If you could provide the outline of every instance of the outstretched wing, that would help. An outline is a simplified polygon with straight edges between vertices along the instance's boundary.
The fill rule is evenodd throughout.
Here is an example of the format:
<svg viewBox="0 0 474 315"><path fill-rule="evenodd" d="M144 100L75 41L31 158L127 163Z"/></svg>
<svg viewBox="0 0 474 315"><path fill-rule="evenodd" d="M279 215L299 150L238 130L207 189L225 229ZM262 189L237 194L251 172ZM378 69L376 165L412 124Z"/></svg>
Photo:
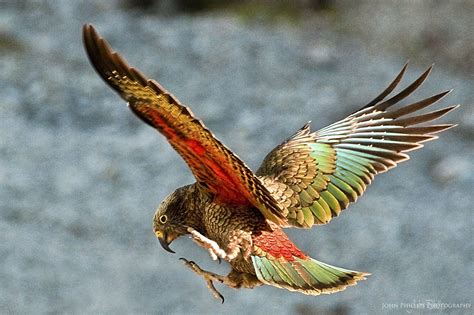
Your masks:
<svg viewBox="0 0 474 315"><path fill-rule="evenodd" d="M432 68L427 69L419 78L401 92L384 101L399 83L407 67L406 64L393 82L375 99L358 111L343 119L312 134L308 124L287 140L269 153L256 174L261 177L266 186L285 209L283 215L287 217L290 226L309 228L314 224L325 224L363 194L375 175L387 171L401 162L409 159L407 152L423 147L421 143L438 138L434 134L454 126L450 124L419 125L439 118L457 107L456 105L424 114L407 116L433 104L451 91L444 92L412 104L395 109L390 108L408 96L424 82Z"/></svg>
<svg viewBox="0 0 474 315"><path fill-rule="evenodd" d="M210 192L215 195L215 201L222 204L245 205L252 205L258 208L266 218L278 224L284 224L286 220L278 204L263 184L243 162L217 139L204 125L201 121L194 117L190 109L180 104L178 100L156 82L148 79L136 69L129 67L126 61L117 53L113 51L105 40L99 36L91 25L85 25L83 29L83 38L87 53L91 62L98 73L121 97L127 101L131 110L145 122L155 128L166 137L170 144L182 157L189 166L197 181Z"/></svg>

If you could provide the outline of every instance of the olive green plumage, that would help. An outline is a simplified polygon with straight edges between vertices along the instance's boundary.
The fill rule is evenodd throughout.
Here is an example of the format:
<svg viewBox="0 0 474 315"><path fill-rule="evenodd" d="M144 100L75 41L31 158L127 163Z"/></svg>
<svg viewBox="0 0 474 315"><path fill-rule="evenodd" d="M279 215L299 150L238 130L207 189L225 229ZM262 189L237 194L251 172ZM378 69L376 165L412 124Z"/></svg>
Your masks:
<svg viewBox="0 0 474 315"><path fill-rule="evenodd" d="M309 123L269 153L255 174L229 149L222 144L202 122L194 116L189 108L183 105L160 85L132 67L102 39L91 25L85 25L83 30L84 42L89 59L101 78L126 101L134 114L165 136L175 150L182 156L196 179L196 183L179 188L166 198L155 213L152 228L164 249L173 252L169 246L172 241L185 234L190 235L194 242L208 251L212 259L227 260L233 269L226 277L201 269L197 264L183 259L188 267L203 277L212 293L223 300L222 296L214 287L215 281L237 288L251 288L264 284L312 295L341 291L369 274L331 266L309 257L298 248L282 230L286 227L310 228L316 224L326 224L360 197L377 174L387 171L408 158L407 152L423 147L422 143L436 138L435 134L454 126L450 124L424 124L441 117L456 107L452 106L424 114L411 115L439 101L448 91L414 103L396 108L394 106L418 88L428 76L430 68L411 84L400 92L387 99L399 83L406 70L406 65L391 84L377 97L359 110L345 118L315 132L310 131Z"/></svg>

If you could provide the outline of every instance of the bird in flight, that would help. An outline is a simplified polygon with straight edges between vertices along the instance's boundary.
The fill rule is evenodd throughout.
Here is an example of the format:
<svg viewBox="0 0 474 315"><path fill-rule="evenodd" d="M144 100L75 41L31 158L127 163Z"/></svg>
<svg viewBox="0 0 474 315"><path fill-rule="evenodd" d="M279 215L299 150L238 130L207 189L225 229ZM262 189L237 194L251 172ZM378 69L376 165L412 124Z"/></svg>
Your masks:
<svg viewBox="0 0 474 315"><path fill-rule="evenodd" d="M159 205L153 220L154 233L165 250L171 252L170 243L180 236L189 235L195 243L208 251L212 259L228 261L233 270L225 277L202 269L195 263L182 258L186 266L204 278L210 291L223 302L224 298L214 286L214 281L236 288L252 288L265 284L310 295L327 294L340 291L364 279L369 274L333 266L313 259L295 245L284 232L284 228L310 228L314 225L327 224L361 196L377 174L388 171L401 162L409 159L407 152L421 148L423 143L437 138L436 134L455 126L451 124L438 124L428 123L443 116L458 106L452 106L422 114L417 111L434 104L451 91L446 91L420 101L403 106L393 107L417 89L428 77L431 67L399 93L389 97L401 80L406 70L407 64L384 91L356 112L322 129L312 132L308 123L269 153L255 173L235 154L221 142L214 135L192 112L159 84L128 64L97 32L91 24L83 26L83 39L90 62L102 79L124 99L133 113L162 134L185 161L196 179L195 183L178 188Z"/></svg>

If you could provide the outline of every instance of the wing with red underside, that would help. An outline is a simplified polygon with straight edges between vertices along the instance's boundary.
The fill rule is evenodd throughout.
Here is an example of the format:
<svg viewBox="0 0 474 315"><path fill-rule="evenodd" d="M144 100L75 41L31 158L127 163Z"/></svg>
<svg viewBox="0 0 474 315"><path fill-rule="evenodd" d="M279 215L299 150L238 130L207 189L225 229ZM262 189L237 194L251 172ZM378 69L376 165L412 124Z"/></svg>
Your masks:
<svg viewBox="0 0 474 315"><path fill-rule="evenodd" d="M344 290L348 286L355 285L357 281L365 279L366 273L349 270L327 264L311 258L302 253L280 228L276 228L272 231L263 231L261 234L253 235L253 251L250 257L252 261L256 276L263 283L292 291L295 291L310 295L328 294Z"/></svg>
<svg viewBox="0 0 474 315"><path fill-rule="evenodd" d="M172 146L183 158L200 184L214 194L217 202L225 204L246 205L252 205L258 208L266 218L278 224L284 224L286 220L277 202L250 169L234 154L217 139L192 113L190 109L180 104L178 100L155 81L148 79L137 70L129 66L125 60L117 53L113 51L105 40L99 36L91 25L85 25L83 29L84 42L89 59L100 76L124 99L128 101L130 109L145 122L155 128L164 135Z"/></svg>

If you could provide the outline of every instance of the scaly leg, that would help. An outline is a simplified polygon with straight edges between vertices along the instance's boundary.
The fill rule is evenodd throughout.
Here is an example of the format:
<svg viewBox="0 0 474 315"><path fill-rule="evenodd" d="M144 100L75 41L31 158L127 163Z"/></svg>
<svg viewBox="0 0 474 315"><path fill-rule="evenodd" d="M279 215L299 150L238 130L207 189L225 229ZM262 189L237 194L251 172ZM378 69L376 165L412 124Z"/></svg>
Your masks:
<svg viewBox="0 0 474 315"><path fill-rule="evenodd" d="M222 294L218 292L213 283L213 281L217 281L224 284L236 289L241 287L248 288L253 288L262 284L255 276L251 274L238 272L234 270L231 271L228 276L224 276L220 275L201 269L195 262L186 260L184 257L179 259L185 262L183 263L194 272L204 278L206 282L209 289L215 298L220 299L224 304L224 298Z"/></svg>
<svg viewBox="0 0 474 315"><path fill-rule="evenodd" d="M240 245L237 239L234 240L228 245L229 251L227 252L221 248L216 242L206 237L200 233L196 230L190 227L188 227L187 231L191 234L193 241L203 248L207 249L210 255L213 260L222 259L226 259L224 260L230 261L236 258L240 252Z"/></svg>

